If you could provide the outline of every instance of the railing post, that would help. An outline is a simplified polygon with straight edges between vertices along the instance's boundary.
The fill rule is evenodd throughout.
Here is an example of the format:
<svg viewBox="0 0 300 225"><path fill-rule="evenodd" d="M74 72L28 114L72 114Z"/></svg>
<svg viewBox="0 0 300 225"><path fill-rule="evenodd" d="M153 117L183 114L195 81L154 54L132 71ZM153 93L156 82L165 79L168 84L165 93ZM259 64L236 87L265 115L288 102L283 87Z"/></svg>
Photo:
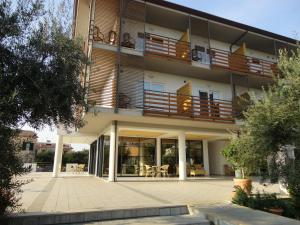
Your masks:
<svg viewBox="0 0 300 225"><path fill-rule="evenodd" d="M194 106L193 101L194 103L193 99L193 96L191 96L191 117L194 118Z"/></svg>
<svg viewBox="0 0 300 225"><path fill-rule="evenodd" d="M167 39L168 45L167 49L168 47L168 56L170 56L170 42L169 38Z"/></svg>
<svg viewBox="0 0 300 225"><path fill-rule="evenodd" d="M168 92L168 102L169 114L168 113L169 117L171 114L170 103L171 105L170 101L171 103L170 98L170 92Z"/></svg>

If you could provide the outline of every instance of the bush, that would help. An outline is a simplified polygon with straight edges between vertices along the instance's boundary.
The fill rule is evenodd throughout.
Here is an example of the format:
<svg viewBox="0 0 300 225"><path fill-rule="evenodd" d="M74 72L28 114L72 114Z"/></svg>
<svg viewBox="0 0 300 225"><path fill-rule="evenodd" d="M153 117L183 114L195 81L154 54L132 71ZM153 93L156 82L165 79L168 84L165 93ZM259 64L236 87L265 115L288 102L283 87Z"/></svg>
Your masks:
<svg viewBox="0 0 300 225"><path fill-rule="evenodd" d="M299 216L296 209L293 204L292 200L290 199L278 199L275 193L270 194L266 193L260 194L262 193L258 192L255 194L248 196L246 192L240 187L236 186L235 188L236 192L236 194L232 200L232 203L250 208L264 211L268 212L268 209L275 208L279 208L283 209L283 216L285 216L291 218L298 218Z"/></svg>

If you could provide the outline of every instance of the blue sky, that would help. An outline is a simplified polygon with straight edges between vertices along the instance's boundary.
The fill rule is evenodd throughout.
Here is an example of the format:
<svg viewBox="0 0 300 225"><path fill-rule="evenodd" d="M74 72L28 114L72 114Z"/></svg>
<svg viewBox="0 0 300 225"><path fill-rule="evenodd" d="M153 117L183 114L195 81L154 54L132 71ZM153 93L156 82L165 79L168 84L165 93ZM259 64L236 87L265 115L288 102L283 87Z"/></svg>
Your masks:
<svg viewBox="0 0 300 225"><path fill-rule="evenodd" d="M168 0L171 2L175 3L199 10L209 13L245 24L263 29L279 34L293 38L300 39L300 15L299 11L300 7L300 0L228 0ZM48 128L37 131L40 141L44 141L48 140L55 141L56 130ZM75 145L74 146L77 150L87 146ZM25 125L24 129L32 129Z"/></svg>
<svg viewBox="0 0 300 225"><path fill-rule="evenodd" d="M168 0L168 1L206 12L215 15L239 22L286 36L293 38L300 39L300 0Z"/></svg>

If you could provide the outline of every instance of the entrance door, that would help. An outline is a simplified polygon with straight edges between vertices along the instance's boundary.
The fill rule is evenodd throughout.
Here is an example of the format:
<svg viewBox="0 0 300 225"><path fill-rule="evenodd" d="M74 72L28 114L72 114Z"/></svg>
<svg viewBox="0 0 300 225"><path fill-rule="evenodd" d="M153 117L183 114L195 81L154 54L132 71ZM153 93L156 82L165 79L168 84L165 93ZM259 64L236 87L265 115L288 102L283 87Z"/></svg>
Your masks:
<svg viewBox="0 0 300 225"><path fill-rule="evenodd" d="M179 175L178 170L179 163L178 154L178 144L176 139L162 139L161 142L161 165L169 165L169 169L168 172L170 176L177 176Z"/></svg>

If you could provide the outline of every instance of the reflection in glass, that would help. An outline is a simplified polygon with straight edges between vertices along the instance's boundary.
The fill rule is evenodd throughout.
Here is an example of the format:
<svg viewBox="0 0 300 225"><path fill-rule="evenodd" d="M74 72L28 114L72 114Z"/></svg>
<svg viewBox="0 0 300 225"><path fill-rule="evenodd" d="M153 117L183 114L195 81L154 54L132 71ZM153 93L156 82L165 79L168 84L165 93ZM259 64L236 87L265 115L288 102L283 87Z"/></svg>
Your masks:
<svg viewBox="0 0 300 225"><path fill-rule="evenodd" d="M145 165L149 165L151 166L155 164L155 139L140 138L128 137L119 137L118 158L118 175L123 176L145 176Z"/></svg>
<svg viewBox="0 0 300 225"><path fill-rule="evenodd" d="M177 140L173 139L162 139L161 142L161 165L169 165L168 172L170 176L175 176L176 174L176 166L177 166L179 161L178 158L178 149Z"/></svg>
<svg viewBox="0 0 300 225"><path fill-rule="evenodd" d="M105 136L104 139L103 154L103 158L102 171L103 177L107 177L108 176L109 168L109 154L110 142L110 138L109 136Z"/></svg>

